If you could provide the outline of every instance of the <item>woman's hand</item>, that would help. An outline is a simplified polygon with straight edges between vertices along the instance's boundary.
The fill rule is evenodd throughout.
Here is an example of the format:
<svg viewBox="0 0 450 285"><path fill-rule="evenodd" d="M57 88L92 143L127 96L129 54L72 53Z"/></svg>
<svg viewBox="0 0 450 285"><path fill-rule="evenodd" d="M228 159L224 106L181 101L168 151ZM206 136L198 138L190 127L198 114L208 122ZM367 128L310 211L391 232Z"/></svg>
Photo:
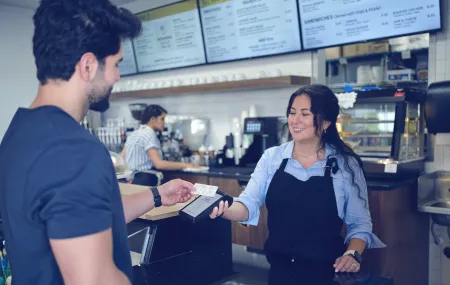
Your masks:
<svg viewBox="0 0 450 285"><path fill-rule="evenodd" d="M214 208L210 215L210 218L213 219L214 219L223 215L228 209L229 208L228 201L221 201L219 204L219 206Z"/></svg>
<svg viewBox="0 0 450 285"><path fill-rule="evenodd" d="M356 261L352 255L346 255L338 258L333 266L335 268L335 272L353 272L351 273L359 272L360 268L360 264Z"/></svg>
<svg viewBox="0 0 450 285"><path fill-rule="evenodd" d="M186 163L185 166L186 164L185 168L199 168L202 167L198 165L193 163Z"/></svg>

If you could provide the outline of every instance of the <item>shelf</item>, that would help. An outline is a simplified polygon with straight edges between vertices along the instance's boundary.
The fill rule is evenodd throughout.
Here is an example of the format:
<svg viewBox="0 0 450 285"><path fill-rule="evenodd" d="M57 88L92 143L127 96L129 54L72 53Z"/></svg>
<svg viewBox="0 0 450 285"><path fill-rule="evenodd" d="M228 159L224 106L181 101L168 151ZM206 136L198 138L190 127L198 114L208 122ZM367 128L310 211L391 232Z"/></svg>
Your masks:
<svg viewBox="0 0 450 285"><path fill-rule="evenodd" d="M394 51L396 52L391 52L381 53L371 54L361 55L357 56L343 57L336 59L327 59L326 62L329 63L340 63L341 58L342 59L346 59L348 63L353 62L372 60L378 59L385 55L391 56L396 55L400 55L401 57L402 52L398 51ZM416 49L410 50L411 54L419 54L428 52L429 48L422 48L420 49Z"/></svg>
<svg viewBox="0 0 450 285"><path fill-rule="evenodd" d="M357 152L363 151L364 152L368 151L385 152L390 152L391 150L391 146L358 146L357 148Z"/></svg>
<svg viewBox="0 0 450 285"><path fill-rule="evenodd" d="M296 86L308 85L311 81L310 77L294 76L280 76L282 77L277 77L236 81L197 85L183 86L168 88L153 89L132 91L117 92L111 94L111 99L132 98L145 98L150 97L173 96L194 93L205 93L238 91L263 89L278 88L282 88Z"/></svg>
<svg viewBox="0 0 450 285"><path fill-rule="evenodd" d="M372 124L389 123L395 123L395 121L393 120L379 120L361 119L359 120L357 119L353 120L349 120L344 122L346 124Z"/></svg>
<svg viewBox="0 0 450 285"><path fill-rule="evenodd" d="M342 135L343 137L350 138L363 138L367 137L382 138L392 138L393 136L393 134L356 134L352 135Z"/></svg>

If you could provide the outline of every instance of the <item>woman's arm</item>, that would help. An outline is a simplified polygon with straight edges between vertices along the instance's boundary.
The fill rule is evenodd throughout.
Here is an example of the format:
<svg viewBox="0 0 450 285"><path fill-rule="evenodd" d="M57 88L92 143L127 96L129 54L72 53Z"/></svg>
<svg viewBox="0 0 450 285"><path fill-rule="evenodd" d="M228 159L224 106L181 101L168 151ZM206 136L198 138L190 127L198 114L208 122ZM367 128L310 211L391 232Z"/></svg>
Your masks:
<svg viewBox="0 0 450 285"><path fill-rule="evenodd" d="M227 208L225 204L215 208L209 217L214 218L218 215L223 215L224 218L232 221L236 221L256 226L258 224L260 212L260 208L264 203L266 195L267 183L269 176L269 167L272 160L273 153L275 149L269 149L263 154L251 176L251 178L244 191L240 195L239 197L234 199L234 202L231 207Z"/></svg>
<svg viewBox="0 0 450 285"><path fill-rule="evenodd" d="M348 249L358 250L359 254L366 248L373 248L386 247L372 232L372 222L368 202L368 195L366 182L362 170L354 159L349 159L349 166L353 169L355 177L355 181L359 187L356 186L352 181L350 173L346 173L342 176L344 180L349 182L344 184L345 202L346 207L344 211L344 221L346 225L346 237L345 241L349 248ZM358 239L363 242L350 242L354 239ZM359 249L349 247L351 246L355 246ZM363 244L364 241L364 249L361 248Z"/></svg>
<svg viewBox="0 0 450 285"><path fill-rule="evenodd" d="M347 250L353 250L358 251L358 253L362 254L365 249L367 244L366 243L365 241L358 238L352 238L348 244Z"/></svg>
<svg viewBox="0 0 450 285"><path fill-rule="evenodd" d="M349 165L354 172L356 185L354 184L350 173L344 172L342 177L345 196L344 221L346 225L346 235L345 242L347 245L347 251L354 250L361 254L367 248L373 248L386 247L372 232L372 223L368 203L368 195L366 182L362 170L358 165L355 160L349 158ZM337 259L334 265L336 272L358 272L360 268L360 265L352 255L345 255L345 254Z"/></svg>
<svg viewBox="0 0 450 285"><path fill-rule="evenodd" d="M156 148L152 148L147 151L147 153L149 158L152 162L156 169L161 170L176 170L191 167L195 167L194 165L186 163L180 162L174 162L163 160L160 155L157 149Z"/></svg>
<svg viewBox="0 0 450 285"><path fill-rule="evenodd" d="M223 203L223 200L219 205L219 207L215 207L210 215L210 218L213 219L221 215L222 215L222 217L231 221L235 221L242 222L247 221L249 218L249 212L247 207L243 204L239 202L235 202L230 206L232 207L228 207L228 202Z"/></svg>

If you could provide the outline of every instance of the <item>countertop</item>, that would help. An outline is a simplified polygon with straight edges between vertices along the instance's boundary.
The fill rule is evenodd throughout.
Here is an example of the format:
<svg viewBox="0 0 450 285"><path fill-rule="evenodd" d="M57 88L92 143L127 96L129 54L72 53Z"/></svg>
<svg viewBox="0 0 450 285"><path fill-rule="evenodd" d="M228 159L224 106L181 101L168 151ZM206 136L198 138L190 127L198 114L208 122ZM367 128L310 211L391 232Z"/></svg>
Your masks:
<svg viewBox="0 0 450 285"><path fill-rule="evenodd" d="M165 172L176 173L180 173L205 176L212 177L216 177L232 179L237 179L244 184L250 180L252 172L254 171L254 168L248 167L212 167L207 170L192 170L190 169L186 170L164 171ZM368 190L383 191L387 191L397 189L401 187L408 186L416 182L418 178L413 176L391 177L375 177L367 175L366 179Z"/></svg>
<svg viewBox="0 0 450 285"><path fill-rule="evenodd" d="M154 221L164 219L171 217L178 216L179 211L186 205L192 201L187 202L178 204L173 206L162 206L158 208L155 208L140 217L142 219ZM142 192L150 190L147 186L134 185L125 183L119 183L120 191L122 195L128 195Z"/></svg>

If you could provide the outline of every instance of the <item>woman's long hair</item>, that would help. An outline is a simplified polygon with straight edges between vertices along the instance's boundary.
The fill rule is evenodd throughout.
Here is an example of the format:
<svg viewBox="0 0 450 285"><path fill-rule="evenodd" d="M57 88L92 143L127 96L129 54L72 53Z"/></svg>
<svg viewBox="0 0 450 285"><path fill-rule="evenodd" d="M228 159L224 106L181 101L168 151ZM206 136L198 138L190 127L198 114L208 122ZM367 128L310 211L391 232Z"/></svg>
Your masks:
<svg viewBox="0 0 450 285"><path fill-rule="evenodd" d="M343 158L344 164L344 170L351 174L352 183L358 188L358 196L368 203L362 194L363 189L356 183L355 174L355 170L350 167L349 159L355 159L362 171L364 180L365 177L362 160L340 137L337 130L336 124L340 109L337 98L333 91L325 85L316 85L310 85L302 87L291 95L287 109L286 115L289 117L292 105L296 97L306 95L310 98L311 104L311 111L314 116L314 124L316 137L319 137L319 143L318 152L324 149L325 145L329 145L335 152ZM327 121L331 123L325 132L322 126Z"/></svg>

